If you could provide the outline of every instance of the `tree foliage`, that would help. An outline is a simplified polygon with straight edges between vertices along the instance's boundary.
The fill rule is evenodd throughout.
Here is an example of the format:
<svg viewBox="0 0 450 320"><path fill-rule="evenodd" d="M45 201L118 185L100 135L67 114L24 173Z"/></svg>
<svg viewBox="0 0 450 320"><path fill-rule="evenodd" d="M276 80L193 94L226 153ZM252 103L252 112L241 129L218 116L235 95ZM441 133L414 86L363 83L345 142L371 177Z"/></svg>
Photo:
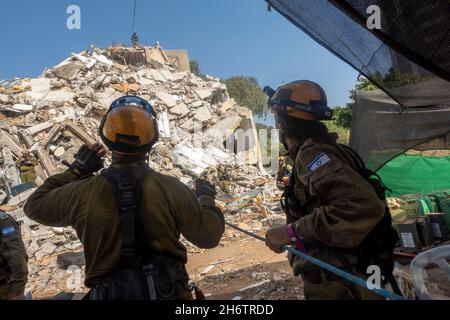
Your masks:
<svg viewBox="0 0 450 320"><path fill-rule="evenodd" d="M265 115L267 112L267 97L260 87L258 83L256 78L252 77L240 76L236 76L230 78L225 81L230 97L234 98L236 102L240 105L247 107L252 110L254 114L259 115Z"/></svg>
<svg viewBox="0 0 450 320"><path fill-rule="evenodd" d="M352 113L354 108L356 97L356 93L359 91L369 91L377 89L377 86L370 80L364 77L359 77L355 87L349 91L349 95L350 103L348 103L343 107L335 107L334 110L333 123L340 127L350 128L352 119ZM422 81L430 77L416 74L401 72L399 68L391 68L387 74L383 75L378 72L369 75L377 83L387 88L394 88L412 84Z"/></svg>
<svg viewBox="0 0 450 320"><path fill-rule="evenodd" d="M333 117L333 122L336 126L349 129L351 127L352 117L352 113L354 108L356 97L356 93L359 91L370 91L378 88L368 79L364 77L359 77L353 89L349 90L349 96L350 102L343 106L338 106L333 109L334 114Z"/></svg>
<svg viewBox="0 0 450 320"><path fill-rule="evenodd" d="M190 66L191 72L197 76L202 76L200 67L199 63L195 60L191 60L193 61L190 61Z"/></svg>

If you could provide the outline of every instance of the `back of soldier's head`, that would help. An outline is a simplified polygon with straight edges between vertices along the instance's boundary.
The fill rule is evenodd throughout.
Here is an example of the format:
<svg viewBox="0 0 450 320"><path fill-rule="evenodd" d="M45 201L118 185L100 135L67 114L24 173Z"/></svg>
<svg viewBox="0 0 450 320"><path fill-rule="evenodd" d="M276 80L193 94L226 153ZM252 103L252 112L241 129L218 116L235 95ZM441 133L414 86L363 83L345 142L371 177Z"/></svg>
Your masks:
<svg viewBox="0 0 450 320"><path fill-rule="evenodd" d="M111 105L108 111L103 118L99 130L99 134L102 140L109 150L115 153L133 156L145 154L149 152L158 139L158 130L155 111L149 102L137 96L124 96L114 101Z"/></svg>

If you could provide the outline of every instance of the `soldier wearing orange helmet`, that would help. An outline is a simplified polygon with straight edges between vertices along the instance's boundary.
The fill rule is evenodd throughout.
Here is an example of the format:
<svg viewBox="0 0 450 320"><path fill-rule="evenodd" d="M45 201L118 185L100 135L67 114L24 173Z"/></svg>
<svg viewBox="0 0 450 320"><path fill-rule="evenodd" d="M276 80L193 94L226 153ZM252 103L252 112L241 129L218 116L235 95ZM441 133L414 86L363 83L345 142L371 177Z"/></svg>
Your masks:
<svg viewBox="0 0 450 320"><path fill-rule="evenodd" d="M220 209L215 206L215 187L204 180L196 180L194 192L174 177L166 176L150 169L148 165L148 153L158 139L156 113L148 102L136 96L124 96L113 102L101 123L99 133L104 143L112 152L112 165L95 175L92 175L103 167L102 158L106 151L100 144L82 147L76 156L75 160L64 173L50 177L31 195L24 208L26 215L38 222L52 226L73 226L83 244L86 261L85 285L91 289L90 300L112 300L135 299L143 300L166 299L192 299L185 264L187 260L186 249L180 241L180 233L192 243L203 248L211 248L217 246L224 231L224 218Z"/></svg>
<svg viewBox="0 0 450 320"><path fill-rule="evenodd" d="M294 163L289 182L282 196L282 203L287 219L287 226L276 227L268 230L266 236L266 244L273 251L279 253L283 251L282 246L292 244L312 256L362 278L368 278L366 271L369 265L377 265L385 279L380 279L384 285L393 280L392 271L393 267L392 252L398 237L392 228L390 214L385 201L384 194L385 188L381 181L373 176L356 153L348 147L336 143L335 139L320 120L331 120L333 111L327 106L327 98L323 89L316 83L304 80L288 83L275 90L266 87L265 91L269 96L269 108L274 113L280 138ZM289 253L289 260L296 276L301 274L305 283L304 291L306 299L378 299L377 295L364 288L356 286Z"/></svg>

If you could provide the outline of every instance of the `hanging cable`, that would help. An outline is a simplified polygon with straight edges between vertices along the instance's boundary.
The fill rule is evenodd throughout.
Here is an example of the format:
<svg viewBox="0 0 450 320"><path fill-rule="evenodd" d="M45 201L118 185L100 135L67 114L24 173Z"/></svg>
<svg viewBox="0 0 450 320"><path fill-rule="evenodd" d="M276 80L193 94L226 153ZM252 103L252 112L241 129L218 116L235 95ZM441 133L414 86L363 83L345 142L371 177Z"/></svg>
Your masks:
<svg viewBox="0 0 450 320"><path fill-rule="evenodd" d="M132 25L132 33L135 32L135 22L136 12L137 4L137 0L134 0L133 12Z"/></svg>
<svg viewBox="0 0 450 320"><path fill-rule="evenodd" d="M303 259L316 265L333 273L355 284L365 288L375 293L388 299L395 300L405 300L405 298L392 292L385 289L379 288L369 288L366 281L329 264L322 261L313 257L303 253L289 246L283 246L284 249L293 254ZM246 234L254 238L265 242L265 238L264 238L246 230L240 228L235 225L228 222L224 223L236 230Z"/></svg>

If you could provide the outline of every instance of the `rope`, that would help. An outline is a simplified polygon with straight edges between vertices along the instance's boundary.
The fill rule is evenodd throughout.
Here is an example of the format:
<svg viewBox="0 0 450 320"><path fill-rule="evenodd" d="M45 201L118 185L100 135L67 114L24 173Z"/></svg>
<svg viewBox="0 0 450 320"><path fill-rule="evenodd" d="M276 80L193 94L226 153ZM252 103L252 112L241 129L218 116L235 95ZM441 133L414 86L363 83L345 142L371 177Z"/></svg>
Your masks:
<svg viewBox="0 0 450 320"><path fill-rule="evenodd" d="M132 21L132 32L136 31L135 30L135 20L136 14L137 0L134 0L133 16Z"/></svg>
<svg viewBox="0 0 450 320"><path fill-rule="evenodd" d="M289 246L283 246L284 249L293 254L301 258L337 275L355 284L365 288L375 293L388 299L395 300L405 300L405 298L392 292L385 289L368 288L367 281L355 276L340 269L322 261L313 257L303 253ZM267 240L265 238L248 231L240 228L228 222L224 223L236 230L246 234L254 238L264 242Z"/></svg>

